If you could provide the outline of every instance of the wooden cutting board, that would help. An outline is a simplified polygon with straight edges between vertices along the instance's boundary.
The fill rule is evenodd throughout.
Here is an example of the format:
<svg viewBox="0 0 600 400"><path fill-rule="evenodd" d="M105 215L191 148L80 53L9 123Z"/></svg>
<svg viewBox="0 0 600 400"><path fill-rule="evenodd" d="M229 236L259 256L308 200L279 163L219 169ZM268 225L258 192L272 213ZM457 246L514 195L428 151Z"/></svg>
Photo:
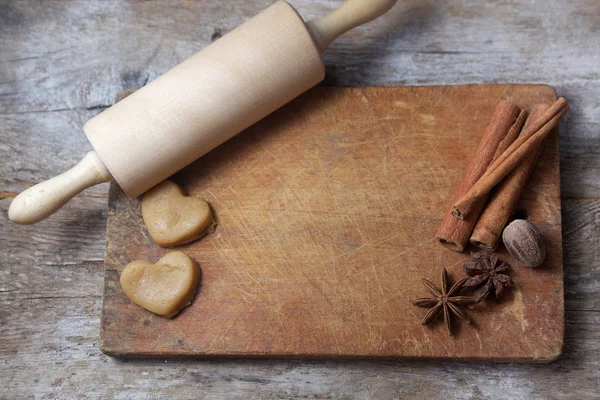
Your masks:
<svg viewBox="0 0 600 400"><path fill-rule="evenodd" d="M564 318L558 131L549 136L521 203L546 238L547 262L535 271L514 265L512 275L516 285L502 302L485 302L467 311L474 322L470 325L453 324L456 334L450 338L440 322L424 328L420 322L426 310L409 305L409 299L427 294L420 281L423 276L439 285L441 268L446 266L453 281L463 277L462 264L469 256L444 249L433 238L498 101L508 99L527 109L536 102L551 103L556 97L553 88L537 85L476 85L445 87L315 88L202 158L174 177L191 195L209 200L220 223L215 233L199 241L179 248L199 262L204 276L196 300L173 320L165 320L132 304L123 294L118 283L121 269L133 259L157 260L168 251L154 244L142 223L139 199L129 199L116 184L111 185L107 234L106 270L100 346L105 353L115 356L387 357L523 361L551 361L560 354L563 342Z"/></svg>

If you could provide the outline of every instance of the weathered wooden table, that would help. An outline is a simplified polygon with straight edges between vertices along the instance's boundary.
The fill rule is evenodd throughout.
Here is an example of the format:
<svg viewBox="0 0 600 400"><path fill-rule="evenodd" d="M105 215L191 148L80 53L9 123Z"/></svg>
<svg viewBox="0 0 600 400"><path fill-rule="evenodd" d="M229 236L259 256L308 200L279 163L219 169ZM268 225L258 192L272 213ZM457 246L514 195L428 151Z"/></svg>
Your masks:
<svg viewBox="0 0 600 400"><path fill-rule="evenodd" d="M554 1L402 1L378 23L359 28L336 41L324 57L329 71L324 85L344 86L453 84L506 82L551 84L570 102L571 110L561 124L561 156L566 314L565 355L550 365L508 365L410 362L241 360L119 361L101 354L97 346L102 288L108 184L87 191L49 220L30 227L17 226L8 221L6 213L12 197L35 182L49 178L73 165L90 147L80 128L86 120L111 104L118 90L140 87L272 3L272 0L240 1L70 1L0 0L0 269L0 398L121 398L125 399L176 398L456 398L591 399L600 397L600 223L600 22L600 3L595 0ZM337 6L339 1L292 0L304 17L316 17Z"/></svg>

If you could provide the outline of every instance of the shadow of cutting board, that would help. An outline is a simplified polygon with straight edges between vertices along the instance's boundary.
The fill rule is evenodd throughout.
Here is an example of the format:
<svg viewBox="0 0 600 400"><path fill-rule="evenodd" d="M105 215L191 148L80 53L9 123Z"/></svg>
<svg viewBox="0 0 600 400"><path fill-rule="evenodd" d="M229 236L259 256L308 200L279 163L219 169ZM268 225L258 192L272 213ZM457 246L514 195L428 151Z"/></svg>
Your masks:
<svg viewBox="0 0 600 400"><path fill-rule="evenodd" d="M552 87L536 85L477 85L445 87L315 88L200 159L174 177L191 195L209 200L220 223L215 233L180 249L199 262L204 276L196 300L173 320L165 320L130 303L119 288L119 273L126 264L135 259L157 260L168 251L154 244L142 223L139 199L129 199L116 184L111 185L107 231L106 273L101 328L101 350L115 356L386 357L521 361L551 361L560 354L563 341L564 315L558 139L556 130L545 140L543 151L521 203L546 238L547 262L535 271L514 265L511 272L516 285L501 303L486 302L467 311L474 322L470 325L453 324L455 336L449 337L440 321L426 328L419 323L427 310L409 305L409 299L427 294L420 280L424 276L439 285L441 267L447 268L453 281L463 277L462 264L469 255L451 252L435 242L435 233L498 101L508 99L527 109L536 102L550 103L557 97Z"/></svg>

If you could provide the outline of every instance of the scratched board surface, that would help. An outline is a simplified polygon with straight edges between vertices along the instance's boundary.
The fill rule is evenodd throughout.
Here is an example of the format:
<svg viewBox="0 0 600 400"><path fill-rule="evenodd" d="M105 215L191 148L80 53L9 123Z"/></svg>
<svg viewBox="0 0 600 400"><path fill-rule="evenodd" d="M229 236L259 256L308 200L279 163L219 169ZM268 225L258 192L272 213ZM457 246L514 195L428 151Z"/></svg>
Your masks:
<svg viewBox="0 0 600 400"><path fill-rule="evenodd" d="M119 288L119 274L125 265L135 259L157 260L168 251L154 244L143 225L139 199L129 199L115 183L111 185L107 231L106 271L100 342L104 353L121 356L391 357L523 361L550 361L560 354L563 342L564 316L558 138L555 130L544 143L542 154L520 204L545 237L548 258L542 267L532 270L514 265L511 274L516 284L502 302L484 302L467 311L473 322L469 325L453 324L455 336L448 336L440 320L426 328L419 324L427 310L409 305L409 299L428 295L420 280L424 276L439 286L441 267L447 267L452 282L465 276L461 265L469 256L450 251L435 242L435 233L498 101L508 99L527 109L537 102L550 104L557 96L552 88L539 85L474 85L445 87L315 88L208 154L173 177L190 194L210 201L219 224L214 234L180 248L200 264L203 276L196 300L177 317L168 321L131 304Z"/></svg>

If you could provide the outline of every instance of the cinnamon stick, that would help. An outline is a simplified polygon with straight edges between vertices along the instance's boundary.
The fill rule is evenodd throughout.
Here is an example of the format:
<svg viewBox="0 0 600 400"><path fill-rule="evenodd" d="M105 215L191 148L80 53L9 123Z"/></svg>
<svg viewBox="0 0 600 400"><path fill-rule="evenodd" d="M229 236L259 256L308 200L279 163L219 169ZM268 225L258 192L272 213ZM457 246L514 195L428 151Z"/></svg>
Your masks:
<svg viewBox="0 0 600 400"><path fill-rule="evenodd" d="M463 219L476 208L482 198L523 160L532 150L537 148L550 131L557 125L561 117L565 114L568 108L565 98L560 98L539 118L517 138L513 144L489 166L488 170L459 200L454 203L452 214L459 219Z"/></svg>
<svg viewBox="0 0 600 400"><path fill-rule="evenodd" d="M519 132L525 120L525 115L518 106L507 101L503 101L497 106L475 153L474 157L469 165L461 183L456 192L452 202L453 203L464 195L485 172L493 161L501 142L503 148L510 147L510 139L503 141L507 137L509 132ZM481 200L467 219L459 220L451 215L452 207L447 213L436 235L436 239L442 244L455 251L462 252L470 237L472 231L477 221L480 212L485 202Z"/></svg>
<svg viewBox="0 0 600 400"><path fill-rule="evenodd" d="M526 110L521 110L517 118L502 141L499 143L492 160L492 164L499 158L518 137L527 119L528 114Z"/></svg>
<svg viewBox="0 0 600 400"><path fill-rule="evenodd" d="M482 212L470 238L470 243L485 250L495 251L500 241L503 229L514 211L523 190L535 165L542 146L538 146L537 149L533 149L517 167L499 184ZM537 104L532 109L530 115L525 124L524 130L527 130L535 120L539 119L550 106L542 104Z"/></svg>

